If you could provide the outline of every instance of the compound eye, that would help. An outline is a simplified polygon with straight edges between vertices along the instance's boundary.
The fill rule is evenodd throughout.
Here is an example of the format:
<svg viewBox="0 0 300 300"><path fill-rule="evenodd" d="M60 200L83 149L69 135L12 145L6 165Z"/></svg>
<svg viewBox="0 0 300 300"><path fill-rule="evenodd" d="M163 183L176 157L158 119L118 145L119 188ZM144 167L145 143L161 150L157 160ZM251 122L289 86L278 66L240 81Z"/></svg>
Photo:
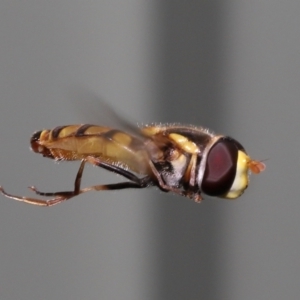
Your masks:
<svg viewBox="0 0 300 300"><path fill-rule="evenodd" d="M202 182L202 191L206 194L212 196L221 196L227 193L230 189L235 179L236 173L238 154L238 150L243 150L243 147L237 142L230 138L226 137L221 139L214 145L213 145L208 154L207 159L206 166Z"/></svg>

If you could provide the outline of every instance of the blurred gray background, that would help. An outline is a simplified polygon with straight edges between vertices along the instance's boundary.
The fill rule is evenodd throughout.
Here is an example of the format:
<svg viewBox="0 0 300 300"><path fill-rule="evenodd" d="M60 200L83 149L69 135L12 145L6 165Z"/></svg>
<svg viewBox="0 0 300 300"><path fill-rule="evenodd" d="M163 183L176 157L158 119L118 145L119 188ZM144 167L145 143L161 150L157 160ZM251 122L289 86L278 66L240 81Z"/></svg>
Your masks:
<svg viewBox="0 0 300 300"><path fill-rule="evenodd" d="M1 0L0 5L0 182L8 192L20 195L32 195L25 187L33 184L42 190L51 191L71 189L79 163L55 163L29 151L29 138L34 131L66 124L96 122L103 125L100 101L98 115L96 97L87 98L93 94L106 101L124 117L134 122L179 122L205 126L238 139L255 159L267 159L267 172L253 177L247 193L235 202L207 197L200 205L178 196L164 194L155 189L119 191L87 194L51 208L39 208L0 197L0 299L10 300L97 299L228 299L232 300L273 299L299 299L300 285L300 202L299 196L300 102L300 1L136 1L78 1L74 0L32 1L15 1ZM84 185L117 181L121 179L98 168L88 167L84 175Z"/></svg>

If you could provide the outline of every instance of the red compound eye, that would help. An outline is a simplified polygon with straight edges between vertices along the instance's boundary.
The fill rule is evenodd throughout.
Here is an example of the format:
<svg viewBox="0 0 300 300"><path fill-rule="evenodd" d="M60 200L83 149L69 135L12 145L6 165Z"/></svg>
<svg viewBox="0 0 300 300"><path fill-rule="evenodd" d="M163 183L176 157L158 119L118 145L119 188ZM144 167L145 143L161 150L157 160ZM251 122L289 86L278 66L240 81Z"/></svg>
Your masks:
<svg viewBox="0 0 300 300"><path fill-rule="evenodd" d="M228 137L224 137L218 141L215 145L213 145L208 154L207 159L206 166L202 182L201 188L204 193L211 196L221 196L227 193L230 189L234 181L236 173L237 162L238 154L238 150L244 151L244 148L236 141Z"/></svg>

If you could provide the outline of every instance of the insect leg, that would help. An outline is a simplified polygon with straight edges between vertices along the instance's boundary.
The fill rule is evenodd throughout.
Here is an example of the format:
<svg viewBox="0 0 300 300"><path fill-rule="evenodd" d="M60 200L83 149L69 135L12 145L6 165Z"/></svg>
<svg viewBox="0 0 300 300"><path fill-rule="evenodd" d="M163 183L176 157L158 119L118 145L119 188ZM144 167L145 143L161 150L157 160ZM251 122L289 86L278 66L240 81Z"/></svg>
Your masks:
<svg viewBox="0 0 300 300"><path fill-rule="evenodd" d="M156 178L158 182L158 186L161 190L166 192L170 191L178 194L183 195L181 190L177 188L170 186L166 185L163 180L160 173L158 171L155 167L153 163L150 161L149 163L151 170Z"/></svg>
<svg viewBox="0 0 300 300"><path fill-rule="evenodd" d="M43 196L49 197L54 196L59 196L66 197L65 201L66 200L79 194L80 190L81 181L84 168L86 161L84 160L82 160L78 171L75 179L74 186L74 190L72 191L51 192L42 192L40 191L35 187L34 186L28 187L37 194Z"/></svg>
<svg viewBox="0 0 300 300"><path fill-rule="evenodd" d="M179 195L187 197L191 199L196 202L201 202L202 198L200 194L201 193L195 193L191 191L185 191L178 188L172 186L166 185L161 176L161 175L155 167L153 163L151 162L149 162L150 167L154 175L157 179L158 183L158 186L162 191L167 192L172 192Z"/></svg>
<svg viewBox="0 0 300 300"><path fill-rule="evenodd" d="M22 197L13 195L6 193L0 185L0 192L5 196L12 199L35 205L42 206L52 206L74 197L80 194L90 191L111 190L131 188L144 188L150 185L154 185L152 179L148 176L141 178L136 177L135 175L129 172L111 165L104 163L105 167L104 168L119 174L131 180L131 181L112 184L90 186L80 190L81 179L85 164L87 160L82 160L80 167L77 173L74 185L74 191L65 191L52 193L48 193L42 192L38 190L34 187L30 187L30 189L39 195L44 196L54 196L54 198L46 200L28 197Z"/></svg>
<svg viewBox="0 0 300 300"><path fill-rule="evenodd" d="M119 167L108 162L103 161L99 159L95 158L91 156L88 156L85 160L92 164L98 166L107 170L111 172L115 173L124 177L140 185L142 182L141 183L141 178L138 177L132 173ZM151 182L151 180L149 176L149 179L148 186ZM145 176L143 179L146 178Z"/></svg>
<svg viewBox="0 0 300 300"><path fill-rule="evenodd" d="M154 184L152 179L150 176L146 176L141 178L138 177L132 173L119 167L91 156L89 156L84 160L94 165L101 167L107 170L123 176L124 177L130 180L131 181L126 182L122 182L113 184L97 185L91 186L80 190L80 193L82 193L94 190L94 191L107 190L114 190L130 188L144 188Z"/></svg>
<svg viewBox="0 0 300 300"><path fill-rule="evenodd" d="M52 193L44 193L39 191L34 187L29 187L30 189L39 195L46 196L55 196L53 197L55 198L46 200L28 197L19 196L13 195L6 193L2 187L0 185L0 192L5 196L11 199L24 202L30 204L41 206L52 206L61 202L69 199L81 193L80 188L81 181L83 170L84 170L85 160L82 160L80 167L77 173L74 185L74 191L67 191Z"/></svg>
<svg viewBox="0 0 300 300"><path fill-rule="evenodd" d="M112 190L117 190L131 188L144 188L152 184L152 180L149 179L149 177L139 178L139 183L127 181L128 182L122 182L113 184L97 185L92 186L84 188L80 190L80 193L84 193L90 191Z"/></svg>

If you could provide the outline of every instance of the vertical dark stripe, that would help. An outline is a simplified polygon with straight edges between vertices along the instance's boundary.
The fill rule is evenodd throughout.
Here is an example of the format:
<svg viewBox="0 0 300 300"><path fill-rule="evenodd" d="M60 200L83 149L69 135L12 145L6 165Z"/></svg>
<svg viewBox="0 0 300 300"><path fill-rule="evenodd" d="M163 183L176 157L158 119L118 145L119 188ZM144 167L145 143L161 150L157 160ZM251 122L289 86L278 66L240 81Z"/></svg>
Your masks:
<svg viewBox="0 0 300 300"><path fill-rule="evenodd" d="M118 130L113 129L111 130L110 130L103 134L103 136L110 140L112 140L115 134L119 133L121 133L119 132L124 133Z"/></svg>
<svg viewBox="0 0 300 300"><path fill-rule="evenodd" d="M76 132L75 135L75 137L79 137L85 135L85 131L92 126L94 125L89 124L85 124L81 126L80 126Z"/></svg>
<svg viewBox="0 0 300 300"><path fill-rule="evenodd" d="M66 128L68 126L59 126L55 128L51 131L51 135L52 139L57 139L59 135L59 133L60 133L62 129Z"/></svg>

